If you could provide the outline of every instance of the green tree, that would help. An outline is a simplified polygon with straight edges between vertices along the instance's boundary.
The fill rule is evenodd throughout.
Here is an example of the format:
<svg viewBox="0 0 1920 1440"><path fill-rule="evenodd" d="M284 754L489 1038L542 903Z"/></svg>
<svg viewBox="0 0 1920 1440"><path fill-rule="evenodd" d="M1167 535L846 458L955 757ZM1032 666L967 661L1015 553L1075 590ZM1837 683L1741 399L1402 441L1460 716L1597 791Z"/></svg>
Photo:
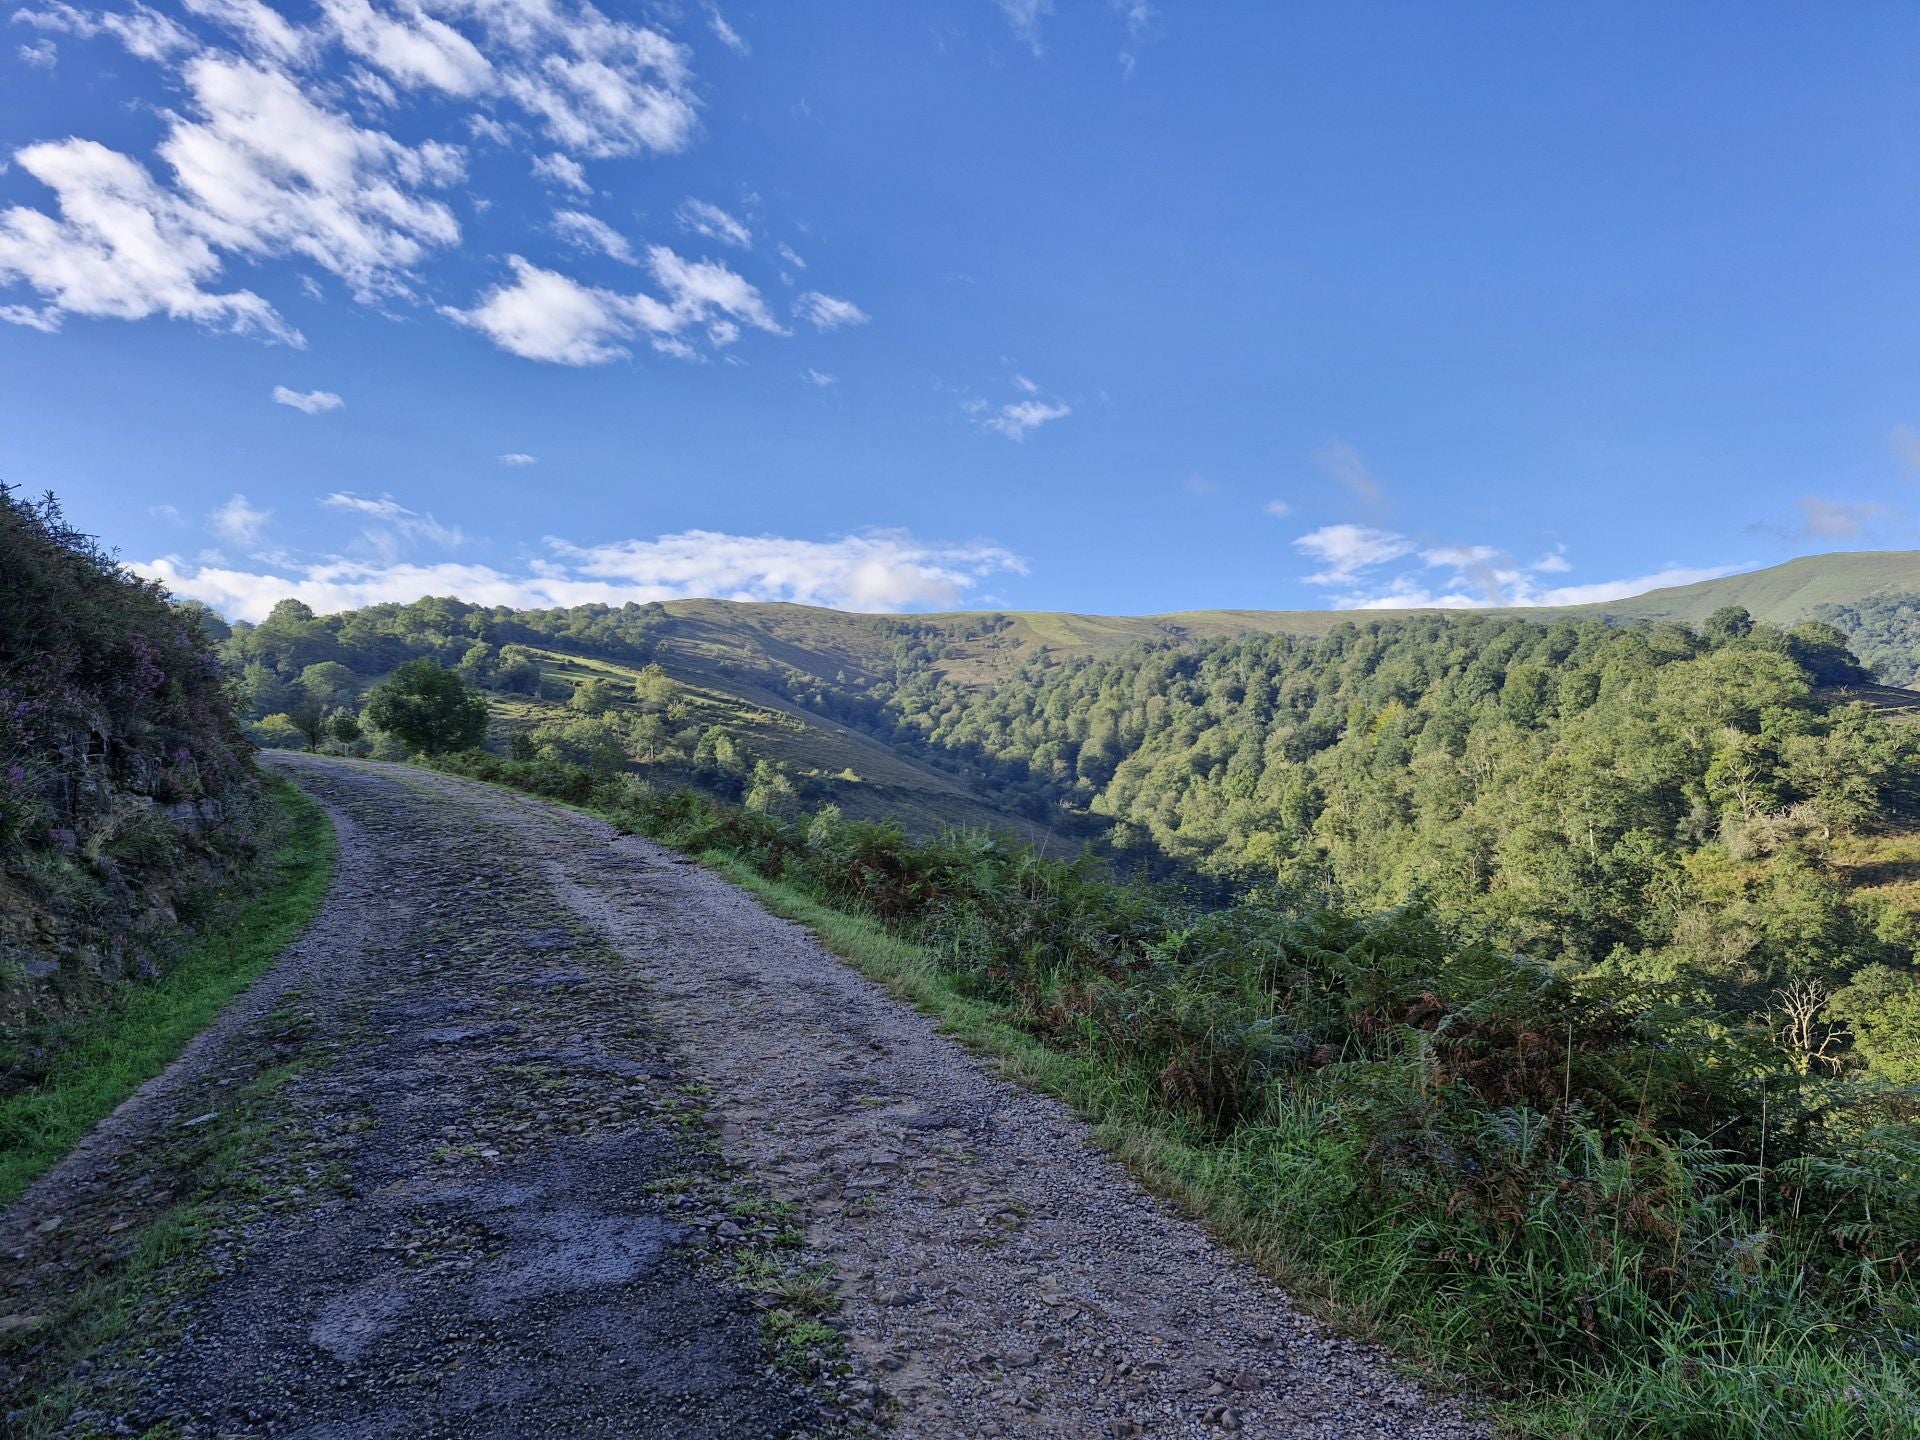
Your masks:
<svg viewBox="0 0 1920 1440"><path fill-rule="evenodd" d="M431 753L472 748L484 741L487 725L486 700L468 687L457 674L430 660L419 659L400 666L387 681L375 687L368 697L365 713L371 724L397 738L410 749Z"/></svg>
<svg viewBox="0 0 1920 1440"><path fill-rule="evenodd" d="M306 666L300 673L298 687L306 699L326 710L349 708L356 704L360 691L360 679L345 665L336 661L326 661Z"/></svg>
<svg viewBox="0 0 1920 1440"><path fill-rule="evenodd" d="M363 732L362 726L354 714L345 710L335 712L327 722L327 733L330 738L343 745L350 745L359 740Z"/></svg>
<svg viewBox="0 0 1920 1440"><path fill-rule="evenodd" d="M570 708L584 715L591 716L602 715L614 705L615 691L610 682L601 678L595 677L578 682L569 701Z"/></svg>

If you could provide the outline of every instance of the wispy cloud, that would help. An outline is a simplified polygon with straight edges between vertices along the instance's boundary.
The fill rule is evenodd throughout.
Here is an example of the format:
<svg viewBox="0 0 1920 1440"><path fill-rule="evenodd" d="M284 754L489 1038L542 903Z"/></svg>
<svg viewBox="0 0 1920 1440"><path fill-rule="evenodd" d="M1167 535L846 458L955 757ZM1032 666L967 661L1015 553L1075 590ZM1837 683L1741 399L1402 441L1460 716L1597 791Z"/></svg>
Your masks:
<svg viewBox="0 0 1920 1440"><path fill-rule="evenodd" d="M1343 590L1332 601L1334 609L1471 608L1561 606L1601 603L1637 595L1653 589L1713 579L1748 567L1741 564L1714 566L1674 566L1635 576L1569 585L1544 585L1541 576L1568 573L1572 567L1561 546L1530 563L1519 562L1499 547L1485 544L1422 544L1402 533L1359 525L1343 524L1322 527L1296 538L1293 546L1322 565L1321 571L1302 577L1309 583ZM1417 559L1414 569L1397 568L1397 562Z"/></svg>
<svg viewBox="0 0 1920 1440"><path fill-rule="evenodd" d="M579 247L600 253L626 264L638 264L639 260L630 243L609 225L596 217L578 210L567 209L554 212L554 227L557 234Z"/></svg>
<svg viewBox="0 0 1920 1440"><path fill-rule="evenodd" d="M1005 16L1016 37L1038 58L1044 53L1040 22L1053 10L1052 0L994 0Z"/></svg>
<svg viewBox="0 0 1920 1440"><path fill-rule="evenodd" d="M507 452L498 456L498 463L511 468L522 468L532 466L538 463L537 458L533 455L523 452Z"/></svg>
<svg viewBox="0 0 1920 1440"><path fill-rule="evenodd" d="M1262 513L1277 519L1289 517L1294 511L1291 504L1285 500L1276 498L1268 501L1262 506Z"/></svg>
<svg viewBox="0 0 1920 1440"><path fill-rule="evenodd" d="M321 502L326 506L356 514L366 522L360 536L364 545L389 563L396 560L409 543L423 541L447 549L456 549L467 542L467 537L456 527L444 525L431 515L403 506L391 496L367 497L350 492L333 492Z"/></svg>
<svg viewBox="0 0 1920 1440"><path fill-rule="evenodd" d="M803 374L810 384L820 388L829 387L837 383L837 376L809 367Z"/></svg>
<svg viewBox="0 0 1920 1440"><path fill-rule="evenodd" d="M817 291L808 291L796 297L793 309L797 317L813 325L817 330L826 331L867 324L870 319L867 313L852 301L827 295Z"/></svg>
<svg viewBox="0 0 1920 1440"><path fill-rule="evenodd" d="M683 229L737 248L752 248L752 235L747 226L728 212L708 202L690 198L683 201L676 211L676 219Z"/></svg>
<svg viewBox="0 0 1920 1440"><path fill-rule="evenodd" d="M1326 474L1344 487L1369 508L1377 510L1383 507L1384 491L1357 448L1336 437L1319 448L1312 457L1316 465Z"/></svg>
<svg viewBox="0 0 1920 1440"><path fill-rule="evenodd" d="M1072 413L1071 407L1064 403L1050 403L1038 400L1025 400L1004 405L981 421L984 426L1016 442L1022 441L1028 433L1039 427L1066 417Z"/></svg>
<svg viewBox="0 0 1920 1440"><path fill-rule="evenodd" d="M344 408L346 402L338 393L317 389L304 392L295 391L285 385L276 385L270 395L274 403L298 410L308 415L315 415Z"/></svg>

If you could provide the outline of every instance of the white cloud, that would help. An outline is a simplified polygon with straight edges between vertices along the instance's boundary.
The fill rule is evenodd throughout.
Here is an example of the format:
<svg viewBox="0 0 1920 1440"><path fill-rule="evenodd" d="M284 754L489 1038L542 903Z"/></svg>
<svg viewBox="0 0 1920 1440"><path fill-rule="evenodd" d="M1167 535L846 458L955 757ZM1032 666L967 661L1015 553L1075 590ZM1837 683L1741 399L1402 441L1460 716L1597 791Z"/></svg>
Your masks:
<svg viewBox="0 0 1920 1440"><path fill-rule="evenodd" d="M43 38L39 41L17 47L17 57L29 67L51 69L58 63L58 47L52 39Z"/></svg>
<svg viewBox="0 0 1920 1440"><path fill-rule="evenodd" d="M312 34L299 28L262 0L183 0L185 10L221 25L236 35L250 51L287 63L305 59L314 43Z"/></svg>
<svg viewBox="0 0 1920 1440"><path fill-rule="evenodd" d="M994 0L1006 17L1016 36L1037 57L1044 53L1040 29L1041 19L1052 12L1052 0Z"/></svg>
<svg viewBox="0 0 1920 1440"><path fill-rule="evenodd" d="M726 46L742 56L751 53L748 44L733 26L729 24L716 6L709 4L707 8L710 29Z"/></svg>
<svg viewBox="0 0 1920 1440"><path fill-rule="evenodd" d="M176 54L197 49L199 45L187 31L171 19L137 1L125 12L88 13L60 0L37 9L15 10L12 20L41 29L90 39L104 34L118 40L132 56L151 61L162 61Z"/></svg>
<svg viewBox="0 0 1920 1440"><path fill-rule="evenodd" d="M1263 513L1273 518L1286 518L1292 514L1293 508L1285 499L1274 499L1267 502L1262 508Z"/></svg>
<svg viewBox="0 0 1920 1440"><path fill-rule="evenodd" d="M1309 584L1330 585L1350 583L1361 571L1414 553L1416 546L1405 536L1361 525L1344 523L1321 527L1296 538L1293 546L1326 566L1322 571L1304 577Z"/></svg>
<svg viewBox="0 0 1920 1440"><path fill-rule="evenodd" d="M1741 564L1703 567L1671 566L1658 571L1630 578L1548 589L1533 597L1517 599L1509 603L1528 606L1541 605L1559 606L1601 603L1643 594L1652 590L1693 584L1735 573L1750 567Z"/></svg>
<svg viewBox="0 0 1920 1440"><path fill-rule="evenodd" d="M836 383L838 377L832 374L809 368L804 373L805 378L813 385L820 388L830 387Z"/></svg>
<svg viewBox="0 0 1920 1440"><path fill-rule="evenodd" d="M452 318L481 332L502 349L527 359L576 366L605 363L629 354L622 342L634 332L619 295L583 285L562 274L536 267L517 255L508 258L514 277L488 290L473 309L445 311Z"/></svg>
<svg viewBox="0 0 1920 1440"><path fill-rule="evenodd" d="M984 542L958 544L923 541L901 531L872 531L823 541L691 531L651 539L582 546L550 538L547 553L514 573L476 564L354 560L340 557L278 563L272 573L238 570L210 557L195 565L171 554L134 567L182 596L202 600L232 618L259 620L282 598L296 597L323 613L375 603L451 594L480 604L547 607L707 596L746 600L778 600L881 612L959 606L989 575L1027 572L1023 560L1001 547Z"/></svg>
<svg viewBox="0 0 1920 1440"><path fill-rule="evenodd" d="M604 222L593 216L577 210L563 210L555 212L554 229L563 237L584 248L597 251L625 264L639 264L638 259L628 241Z"/></svg>
<svg viewBox="0 0 1920 1440"><path fill-rule="evenodd" d="M209 515L209 521L216 532L224 538L236 544L250 546L260 541L271 518L272 512L254 507L243 494L235 493L231 498Z"/></svg>
<svg viewBox="0 0 1920 1440"><path fill-rule="evenodd" d="M506 452L497 457L499 463L510 468L522 468L538 464L537 457L524 452Z"/></svg>
<svg viewBox="0 0 1920 1440"><path fill-rule="evenodd" d="M1052 404L1037 400L1029 400L1005 405L980 423L1018 443L1031 431L1045 424L1064 418L1072 413L1071 407L1064 403Z"/></svg>
<svg viewBox="0 0 1920 1440"><path fill-rule="evenodd" d="M405 89L430 88L457 97L470 97L492 88L495 78L494 67L473 43L447 23L417 9L388 14L376 11L367 0L320 0L321 7L347 50L375 66Z"/></svg>
<svg viewBox="0 0 1920 1440"><path fill-rule="evenodd" d="M870 317L856 303L810 290L797 297L794 304L794 312L797 317L810 323L818 330L826 331L869 323Z"/></svg>
<svg viewBox="0 0 1920 1440"><path fill-rule="evenodd" d="M175 121L159 152L175 169L181 198L192 206L196 225L216 246L252 257L287 255L309 259L344 280L361 300L405 292L407 273L432 251L458 242L460 229L447 205L419 195L421 188L450 185L464 174L459 150L431 141L410 147L319 106L287 74L243 61L201 57L185 68L200 118Z"/></svg>
<svg viewBox="0 0 1920 1440"><path fill-rule="evenodd" d="M406 542L423 540L448 549L457 548L468 540L458 528L443 525L431 515L403 506L388 495L373 499L349 492L333 492L321 502L326 506L355 513L368 522L362 533L362 541L389 563L395 560Z"/></svg>
<svg viewBox="0 0 1920 1440"><path fill-rule="evenodd" d="M666 294L665 300L643 293L626 294L588 285L515 256L508 258L513 275L484 294L473 309L446 309L448 316L488 336L500 348L529 359L576 366L605 363L629 355L625 341L648 334L656 351L690 359L697 353L680 333L705 324L711 342L723 346L737 336L741 324L779 333L756 288L734 272L716 262L690 262L663 246L651 246L646 253L647 268Z"/></svg>
<svg viewBox="0 0 1920 1440"><path fill-rule="evenodd" d="M808 263L784 242L776 243L776 253L787 264L798 270L805 270Z"/></svg>
<svg viewBox="0 0 1920 1440"><path fill-rule="evenodd" d="M183 524L185 519L181 511L176 507L170 504L159 504L148 507L148 515L174 525Z"/></svg>
<svg viewBox="0 0 1920 1440"><path fill-rule="evenodd" d="M1318 573L1304 577L1308 583L1348 587L1331 601L1335 609L1370 610L1414 608L1468 609L1472 608L1561 606L1600 603L1638 595L1655 588L1692 583L1735 572L1744 566L1695 567L1673 566L1647 575L1568 586L1542 586L1538 577L1571 570L1562 546L1530 565L1518 563L1497 547L1482 544L1421 546L1404 534L1344 523L1323 527L1295 539L1294 546L1327 566ZM1421 567L1379 579L1368 573L1408 557L1418 557ZM1436 583L1426 572L1451 571Z"/></svg>
<svg viewBox="0 0 1920 1440"><path fill-rule="evenodd" d="M773 333L780 333L780 326L775 322L755 287L725 265L710 261L688 261L666 247L657 245L648 250L648 265L656 280L667 293L676 313L689 323L704 320L711 311L718 310L743 323Z"/></svg>
<svg viewBox="0 0 1920 1440"><path fill-rule="evenodd" d="M677 221L686 230L737 248L750 248L752 243L751 232L743 223L721 208L700 200L689 198L681 203L676 212Z"/></svg>
<svg viewBox="0 0 1920 1440"><path fill-rule="evenodd" d="M159 187L136 161L91 141L73 139L27 147L15 153L21 168L55 193L58 219L22 206L0 212L0 282L20 282L39 292L46 302L39 312L11 306L5 318L51 330L68 314L97 318L139 319L158 314L193 320L210 328L263 337L298 346L305 342L262 297L245 290L221 293L204 288L223 267L192 208Z"/></svg>
<svg viewBox="0 0 1920 1440"><path fill-rule="evenodd" d="M582 194L590 194L592 189L582 166L572 158L562 153L552 153L535 159L532 165L532 173L538 178Z"/></svg>
<svg viewBox="0 0 1920 1440"><path fill-rule="evenodd" d="M306 392L295 391L283 385L276 385L271 393L271 398L275 403L297 409L308 415L315 415L344 408L345 403L342 397L336 393L317 389Z"/></svg>

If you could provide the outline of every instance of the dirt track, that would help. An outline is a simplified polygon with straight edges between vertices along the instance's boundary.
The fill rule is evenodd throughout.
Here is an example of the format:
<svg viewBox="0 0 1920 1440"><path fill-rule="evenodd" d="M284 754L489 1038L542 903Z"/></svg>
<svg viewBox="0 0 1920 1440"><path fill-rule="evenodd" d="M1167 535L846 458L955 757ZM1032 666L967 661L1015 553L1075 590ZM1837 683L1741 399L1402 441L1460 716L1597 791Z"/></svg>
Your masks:
<svg viewBox="0 0 1920 1440"><path fill-rule="evenodd" d="M1272 1287L1137 1189L1060 1106L1017 1089L733 887L657 846L568 811L425 771L288 756L278 761L333 811L342 829L342 865L323 917L266 982L0 1222L12 1315L53 1315L79 1272L114 1267L157 1215L204 1189L202 1234L143 1281L131 1331L89 1356L72 1318L5 1336L15 1426L31 1389L71 1405L68 1433L135 1433L168 1421L186 1436L770 1436L864 1430L871 1412L910 1436L1463 1436L1481 1433L1365 1349L1320 1334ZM800 1315L829 1262L846 1359L806 1373L795 1345L768 1344L768 1307Z"/></svg>

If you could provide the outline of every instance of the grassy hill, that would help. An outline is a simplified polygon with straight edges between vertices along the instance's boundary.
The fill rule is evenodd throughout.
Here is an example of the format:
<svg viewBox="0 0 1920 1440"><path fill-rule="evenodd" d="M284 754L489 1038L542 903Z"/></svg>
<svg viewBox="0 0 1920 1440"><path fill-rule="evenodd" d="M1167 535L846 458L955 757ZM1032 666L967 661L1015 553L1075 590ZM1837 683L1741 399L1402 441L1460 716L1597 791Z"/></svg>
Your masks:
<svg viewBox="0 0 1920 1440"><path fill-rule="evenodd" d="M1324 635L1338 625L1419 613L1410 610L1336 611L1195 610L1143 616L1112 616L1067 612L964 612L906 617L877 617L796 605L692 600L665 603L661 640L686 664L708 667L733 663L786 665L829 681L842 672L876 679L893 673L895 648L905 635L933 642L940 651L932 663L943 676L965 683L990 683L1044 652L1059 658L1110 655L1142 641L1198 642L1256 634ZM1920 551L1841 552L1800 558L1776 566L1593 605L1515 609L1503 613L1531 619L1607 617L1623 620L1674 620L1696 624L1723 606L1744 606L1756 619L1789 626L1825 606L1849 604L1870 595L1899 591L1920 592Z"/></svg>
<svg viewBox="0 0 1920 1440"><path fill-rule="evenodd" d="M1878 552L1846 552L1798 558L1780 565L1689 585L1656 590L1634 598L1578 608L1578 613L1595 613L1631 619L1674 620L1697 623L1717 609L1731 605L1743 606L1757 619L1785 625L1805 618L1822 606L1851 603L1866 596L1896 591L1920 592L1920 551L1882 551Z"/></svg>

